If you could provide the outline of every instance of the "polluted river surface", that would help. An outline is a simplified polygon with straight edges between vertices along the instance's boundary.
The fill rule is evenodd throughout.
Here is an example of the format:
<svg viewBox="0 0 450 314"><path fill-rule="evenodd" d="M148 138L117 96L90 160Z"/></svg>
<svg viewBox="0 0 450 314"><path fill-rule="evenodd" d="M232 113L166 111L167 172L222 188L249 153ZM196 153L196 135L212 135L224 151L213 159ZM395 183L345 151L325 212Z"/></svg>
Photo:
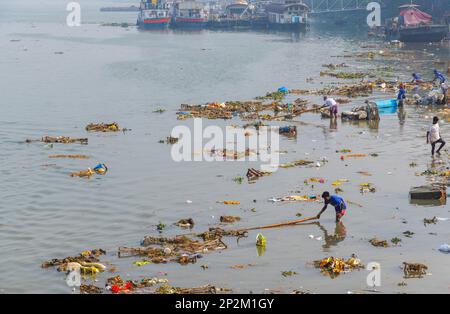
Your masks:
<svg viewBox="0 0 450 314"><path fill-rule="evenodd" d="M346 62L352 70L365 71L389 64L393 77L408 81L412 72L418 71L428 78L437 60L448 60L448 44L403 47L399 51L418 51L414 59L376 62L337 57L363 50L368 43L365 34L356 35L348 32L332 33L313 28L307 35L248 32L141 32L133 28L101 26L103 22L134 22L133 14L116 15L86 14L86 23L76 29L64 25L66 11L55 5L49 7L51 13L20 16L18 7L6 7L12 14L0 16L0 95L1 188L0 193L0 288L2 293L72 293L63 273L39 267L43 261L75 255L88 249L101 248L108 252L100 259L111 269L98 275L96 285L103 288L106 278L120 274L123 279L138 280L144 277L163 277L176 287L196 287L208 284L230 289L235 293L290 292L303 289L315 293L365 292L368 270L353 271L332 279L313 267L312 262L328 256L347 258L354 254L365 264L377 261L381 266L381 293L449 293L450 256L437 251L441 244L450 242L450 220L424 225L423 218L450 217L449 206L421 206L410 204L408 194L411 187L426 184L426 178L415 174L428 169L432 161L429 146L425 144L425 134L434 110L405 106L405 112L382 114L378 128L370 128L366 122L332 124L317 113L304 114L292 121L268 123L275 125L297 125L297 139L280 138L281 164L304 158L316 162L326 157L328 161L319 166L282 169L249 185L246 178L241 184L232 179L246 174L248 167L259 168L259 162L173 162L170 145L159 143L178 125L193 126L193 120L177 121L176 112L182 103L199 104L211 101L250 100L284 86L290 89L312 89L343 82L339 79L319 76L324 64ZM194 264L182 265L177 263L133 265L140 257L116 258L119 246L138 247L144 236L171 236L193 232L202 232L218 224L221 215L240 216L241 220L232 224L220 224L223 229L236 229L276 223L315 216L322 206L322 202L269 202L269 198L290 195L317 195L326 190L334 193L333 181L348 179L340 185L342 196L350 202L342 226L334 223L334 209L330 206L319 222L261 231L267 240L266 250L260 257L254 242L258 231L250 231L247 238L223 238L228 249L207 253ZM56 136L89 137L89 145L25 143L27 138L39 138L45 135ZM87 133L84 128L90 122L113 122L131 130L124 133ZM403 279L402 262L426 263L429 275L419 279ZM95 166L101 161L109 166L108 174L87 179L70 177L69 173ZM399 245L386 248L373 247L368 241L374 237L385 240L401 238ZM245 124L238 117L231 120L203 120L203 126ZM90 159L49 159L50 154L87 154ZM196 223L191 231L172 224L190 216ZM287 95L286 102L300 97L321 105L321 96ZM395 98L394 92L375 92L369 100ZM340 159L342 148L368 157ZM374 193L360 193L360 184L369 182L377 189ZM351 104L340 105L340 112L362 103L367 98L355 98ZM450 129L444 119L441 124L441 132L445 138ZM219 204L224 200L240 200L240 205ZM325 182L304 183L308 178L324 178ZM434 161L448 162L448 151ZM296 275L282 277L282 271L294 271ZM156 230L159 223L167 225L161 233ZM407 230L414 233L410 238L403 235ZM375 39L370 45L381 45ZM167 111L155 113L161 107Z"/></svg>

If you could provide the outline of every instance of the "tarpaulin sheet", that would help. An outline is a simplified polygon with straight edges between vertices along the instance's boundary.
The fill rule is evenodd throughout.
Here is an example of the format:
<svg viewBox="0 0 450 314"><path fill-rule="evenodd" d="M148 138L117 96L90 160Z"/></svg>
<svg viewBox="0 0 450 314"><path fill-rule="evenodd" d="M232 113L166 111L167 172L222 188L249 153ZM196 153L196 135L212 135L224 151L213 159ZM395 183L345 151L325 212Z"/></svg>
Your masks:
<svg viewBox="0 0 450 314"><path fill-rule="evenodd" d="M404 17L404 23L406 26L424 24L430 24L432 21L432 16L428 14L417 9L408 9L401 11L400 15Z"/></svg>

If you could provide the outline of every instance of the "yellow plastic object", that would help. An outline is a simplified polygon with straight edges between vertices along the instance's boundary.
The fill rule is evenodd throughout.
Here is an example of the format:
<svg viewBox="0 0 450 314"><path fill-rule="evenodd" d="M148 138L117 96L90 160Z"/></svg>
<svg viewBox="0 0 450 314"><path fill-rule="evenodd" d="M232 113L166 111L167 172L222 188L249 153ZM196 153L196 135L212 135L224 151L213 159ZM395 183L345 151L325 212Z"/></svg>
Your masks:
<svg viewBox="0 0 450 314"><path fill-rule="evenodd" d="M227 200L222 202L226 205L239 205L240 203L240 201L231 200Z"/></svg>
<svg viewBox="0 0 450 314"><path fill-rule="evenodd" d="M266 245L266 238L260 233L258 233L256 237L256 245L261 247L265 247Z"/></svg>

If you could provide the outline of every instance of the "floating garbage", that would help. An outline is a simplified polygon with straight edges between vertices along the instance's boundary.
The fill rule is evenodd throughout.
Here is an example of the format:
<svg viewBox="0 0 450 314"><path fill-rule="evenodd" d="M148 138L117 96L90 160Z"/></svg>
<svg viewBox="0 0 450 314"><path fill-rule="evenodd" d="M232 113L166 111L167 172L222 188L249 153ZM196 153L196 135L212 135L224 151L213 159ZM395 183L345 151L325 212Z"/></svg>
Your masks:
<svg viewBox="0 0 450 314"><path fill-rule="evenodd" d="M53 143L61 143L66 144L73 143L88 144L88 139L86 138L74 138L62 136L54 137L49 136L45 136L40 139L32 140L34 139L27 139L26 142L29 143L34 142Z"/></svg>
<svg viewBox="0 0 450 314"><path fill-rule="evenodd" d="M98 164L98 165L93 168L94 169L89 168L86 170L81 171L77 172L74 172L69 175L72 177L86 177L88 178L95 174L102 175L106 174L106 173L108 170L107 166L104 164Z"/></svg>
<svg viewBox="0 0 450 314"><path fill-rule="evenodd" d="M176 144L179 140L179 138L174 137L170 136L166 138L165 143L168 144L172 144L170 145ZM161 141L159 142L163 142L165 141Z"/></svg>
<svg viewBox="0 0 450 314"><path fill-rule="evenodd" d="M424 218L423 221L425 226L429 224L436 224L438 221L437 217L435 216L432 218Z"/></svg>
<svg viewBox="0 0 450 314"><path fill-rule="evenodd" d="M236 216L221 216L220 218L220 222L223 223L233 223L237 221L240 221L241 219L240 217Z"/></svg>
<svg viewBox="0 0 450 314"><path fill-rule="evenodd" d="M182 219L174 224L182 228L193 228L194 224L194 220L192 218L188 218L186 219Z"/></svg>
<svg viewBox="0 0 450 314"><path fill-rule="evenodd" d="M119 125L115 122L111 123L91 123L86 126L86 131L91 132L116 132L120 131L120 129Z"/></svg>
<svg viewBox="0 0 450 314"><path fill-rule="evenodd" d="M310 165L314 163L313 161L303 160L297 160L289 163L283 164L280 165L281 168L289 168L301 166L305 166Z"/></svg>
<svg viewBox="0 0 450 314"><path fill-rule="evenodd" d="M438 250L443 253L448 253L446 254L450 253L450 245L446 244L442 244L439 248Z"/></svg>
<svg viewBox="0 0 450 314"><path fill-rule="evenodd" d="M404 262L403 265L404 279L411 278L422 278L425 274L426 276L428 268L429 267L424 264L416 263L410 263Z"/></svg>
<svg viewBox="0 0 450 314"><path fill-rule="evenodd" d="M99 249L95 249L93 250L85 251L76 256L72 257L71 256L61 259L53 259L42 263L41 267L44 268L57 267L57 271L65 271L69 269L80 269L81 271L93 273L104 271L106 268L104 265L99 263L100 262L99 257L106 254L106 251Z"/></svg>
<svg viewBox="0 0 450 314"><path fill-rule="evenodd" d="M389 245L387 241L388 240L380 240L376 238L372 238L374 239L369 240L369 244L370 242L373 246L378 247L382 247L386 248L390 246Z"/></svg>
<svg viewBox="0 0 450 314"><path fill-rule="evenodd" d="M366 73L357 72L351 73L353 72L336 72L338 73L327 71L321 71L320 74L320 76L328 76L340 79L361 79L367 77L375 77L374 75Z"/></svg>
<svg viewBox="0 0 450 314"><path fill-rule="evenodd" d="M87 168L89 169L77 172L74 172L69 175L72 177L91 177L94 173L95 175L95 170L94 172L91 168Z"/></svg>
<svg viewBox="0 0 450 314"><path fill-rule="evenodd" d="M338 64L334 64L330 63L332 64L323 64L322 67L325 67L331 70L335 70L337 68L344 68L349 67L348 65L344 63Z"/></svg>
<svg viewBox="0 0 450 314"><path fill-rule="evenodd" d="M410 198L413 200L441 200L446 199L446 187L441 185L430 185L426 186L412 187L410 190Z"/></svg>
<svg viewBox="0 0 450 314"><path fill-rule="evenodd" d="M224 201L219 202L217 203L222 203L226 205L239 205L240 203L240 201L234 200L226 200Z"/></svg>
<svg viewBox="0 0 450 314"><path fill-rule="evenodd" d="M133 262L134 265L139 267L142 266L152 263L150 261L146 260L140 260L142 261L137 261Z"/></svg>
<svg viewBox="0 0 450 314"><path fill-rule="evenodd" d="M156 289L156 293L161 294L211 294L222 293L231 291L232 290L222 288L218 288L214 286L210 285L201 286L199 287L189 288L185 288L175 287L167 285L164 285Z"/></svg>
<svg viewBox="0 0 450 314"><path fill-rule="evenodd" d="M228 248L222 240L222 236L226 234L225 230L223 233L216 232L214 238L210 234L210 238L202 234L195 235L198 237L203 237L204 241L195 240L187 236L181 235L171 238L147 236L141 242L142 247L131 248L125 247L119 247L118 252L119 258L124 257L139 256L144 258L152 263L156 264L174 262L184 265L190 263L196 263L198 258L201 258L203 254L214 251Z"/></svg>
<svg viewBox="0 0 450 314"><path fill-rule="evenodd" d="M321 269L321 272L328 275L332 278L336 277L343 273L349 272L353 270L360 269L364 268L364 265L362 265L360 260L354 255L346 260L340 258L330 257L325 258L321 260L314 261L314 266Z"/></svg>
<svg viewBox="0 0 450 314"><path fill-rule="evenodd" d="M379 112L378 107L375 103L368 103L362 106L357 106L352 108L351 111L343 111L341 114L341 118L344 120L380 120L380 116Z"/></svg>
<svg viewBox="0 0 450 314"><path fill-rule="evenodd" d="M90 157L86 155L51 155L47 157L50 158L59 158L64 159L62 158L73 159L89 159Z"/></svg>
<svg viewBox="0 0 450 314"><path fill-rule="evenodd" d="M366 97L373 93L373 90L376 85L375 83L365 82L361 82L356 84L333 87L328 87L323 89L315 90L307 90L291 89L290 92L291 94L312 95L335 95L346 96L350 98L362 97Z"/></svg>
<svg viewBox="0 0 450 314"><path fill-rule="evenodd" d="M283 93L287 93L290 91L285 87L284 86L279 88L278 87L278 92Z"/></svg>
<svg viewBox="0 0 450 314"><path fill-rule="evenodd" d="M362 183L358 186L360 186L360 191L361 193L365 193L369 192L374 193L376 192L376 188L374 187L372 183Z"/></svg>
<svg viewBox="0 0 450 314"><path fill-rule="evenodd" d="M268 201L273 202L293 202L297 201L312 202L316 202L320 201L320 198L316 195L305 196L304 194L303 196L297 195L292 195L288 196L275 198L275 197L269 199Z"/></svg>
<svg viewBox="0 0 450 314"><path fill-rule="evenodd" d="M253 168L249 168L247 172L246 177L250 180L259 178L264 176L268 176L272 174L271 172L257 170Z"/></svg>
<svg viewBox="0 0 450 314"><path fill-rule="evenodd" d="M94 170L96 174L105 175L108 170L107 166L105 164L101 163L98 164L98 165L93 168L93 170Z"/></svg>
<svg viewBox="0 0 450 314"><path fill-rule="evenodd" d="M83 294L101 294L103 293L103 289L98 287L94 285L90 285L82 284L80 286L80 293Z"/></svg>
<svg viewBox="0 0 450 314"><path fill-rule="evenodd" d="M283 277L288 277L293 276L299 274L296 272L291 270L289 271L282 271L281 274Z"/></svg>
<svg viewBox="0 0 450 314"><path fill-rule="evenodd" d="M262 247L266 247L266 238L260 233L258 233L256 237L256 246Z"/></svg>
<svg viewBox="0 0 450 314"><path fill-rule="evenodd" d="M287 126L283 127L280 127L279 130L279 134L284 135L289 137L293 137L297 136L297 127L295 126Z"/></svg>

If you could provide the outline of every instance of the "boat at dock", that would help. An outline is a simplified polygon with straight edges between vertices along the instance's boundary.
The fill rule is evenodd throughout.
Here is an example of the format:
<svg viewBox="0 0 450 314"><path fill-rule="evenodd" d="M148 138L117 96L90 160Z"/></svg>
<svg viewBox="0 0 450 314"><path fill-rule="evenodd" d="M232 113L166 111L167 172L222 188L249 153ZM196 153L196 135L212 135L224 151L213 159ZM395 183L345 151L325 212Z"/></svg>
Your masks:
<svg viewBox="0 0 450 314"><path fill-rule="evenodd" d="M208 12L203 3L198 2L191 0L186 0L186 1L174 3L173 8L173 14L171 24L172 27L182 29L202 29L206 27L208 22Z"/></svg>
<svg viewBox="0 0 450 314"><path fill-rule="evenodd" d="M214 14L210 13L210 18L208 23L208 27L212 29L223 29L250 28L251 26L252 7L245 1L235 1L225 6L225 8L222 13L218 14Z"/></svg>
<svg viewBox="0 0 450 314"><path fill-rule="evenodd" d="M268 22L268 28L271 29L286 31L302 31L306 30L308 23L308 19L309 7L300 0L277 0L270 3L264 8L267 14Z"/></svg>
<svg viewBox="0 0 450 314"><path fill-rule="evenodd" d="M138 14L137 26L141 29L164 29L168 27L171 19L168 8L165 8L164 4L156 0L149 0L145 1L141 1L139 16Z"/></svg>
<svg viewBox="0 0 450 314"><path fill-rule="evenodd" d="M400 11L400 16L392 20L389 26L389 39L397 39L403 42L409 43L414 42L438 42L443 40L449 34L449 29L447 25L443 24L437 24L433 22L433 17L430 15L418 9L419 5L411 3L399 7Z"/></svg>

